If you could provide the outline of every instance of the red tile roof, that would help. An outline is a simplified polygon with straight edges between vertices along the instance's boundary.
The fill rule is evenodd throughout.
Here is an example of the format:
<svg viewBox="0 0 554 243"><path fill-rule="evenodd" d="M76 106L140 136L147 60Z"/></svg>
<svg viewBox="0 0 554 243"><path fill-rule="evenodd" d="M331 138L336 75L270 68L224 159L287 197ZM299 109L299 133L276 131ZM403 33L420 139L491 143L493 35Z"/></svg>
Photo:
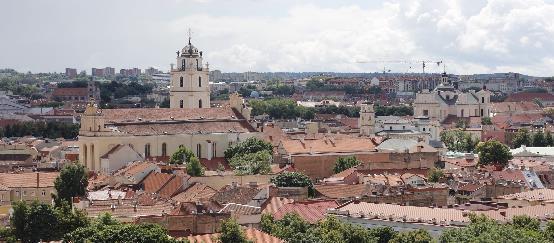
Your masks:
<svg viewBox="0 0 554 243"><path fill-rule="evenodd" d="M32 173L0 173L0 183L6 187L11 188L39 188L54 187L54 182L60 173L56 172L47 173L37 172Z"/></svg>
<svg viewBox="0 0 554 243"><path fill-rule="evenodd" d="M343 184L331 184L329 185L318 185L314 186L316 191L326 198L333 199L349 198L354 197L365 195L369 193L369 190L365 184L357 184L353 185Z"/></svg>
<svg viewBox="0 0 554 243"><path fill-rule="evenodd" d="M174 176L175 175L170 174L155 172L153 172L148 175L143 181L144 188L145 192L152 193L157 193L162 189L164 185L170 181Z"/></svg>
<svg viewBox="0 0 554 243"><path fill-rule="evenodd" d="M246 228L245 231L246 237L250 240L257 243L280 243L285 242L275 237L253 228ZM208 243L214 243L218 242L219 232L214 234L208 234L192 236L188 236L187 238L189 242Z"/></svg>
<svg viewBox="0 0 554 243"><path fill-rule="evenodd" d="M132 121L139 122L139 118L143 121L170 121L174 120L178 121L189 120L198 120L231 119L236 119L237 115L231 108L193 108L189 109L173 108L141 108L137 109L105 109L101 111L107 123Z"/></svg>
<svg viewBox="0 0 554 243"><path fill-rule="evenodd" d="M508 96L505 100L507 102L516 102L531 101L534 99L538 99L544 101L554 101L554 95L549 93L533 92L521 92L517 93L514 93Z"/></svg>
<svg viewBox="0 0 554 243"><path fill-rule="evenodd" d="M284 205L289 204L295 202L293 201L295 200L286 198L280 197L272 197L267 200L266 200L262 206L262 213L267 213L272 214L276 212Z"/></svg>
<svg viewBox="0 0 554 243"><path fill-rule="evenodd" d="M200 183L195 183L195 184L191 186L184 191L174 196L172 199L178 202L190 202L203 201L207 200L213 196L217 191L214 189L204 184Z"/></svg>
<svg viewBox="0 0 554 243"><path fill-rule="evenodd" d="M52 94L54 96L88 96L88 88L84 87L86 88L55 88Z"/></svg>
<svg viewBox="0 0 554 243"><path fill-rule="evenodd" d="M273 213L274 219L281 219L288 213L295 213L308 222L313 224L324 218L326 213L327 209L336 207L339 205L333 200L326 200L322 201L315 201L295 202L290 204L286 204L281 207L277 212Z"/></svg>

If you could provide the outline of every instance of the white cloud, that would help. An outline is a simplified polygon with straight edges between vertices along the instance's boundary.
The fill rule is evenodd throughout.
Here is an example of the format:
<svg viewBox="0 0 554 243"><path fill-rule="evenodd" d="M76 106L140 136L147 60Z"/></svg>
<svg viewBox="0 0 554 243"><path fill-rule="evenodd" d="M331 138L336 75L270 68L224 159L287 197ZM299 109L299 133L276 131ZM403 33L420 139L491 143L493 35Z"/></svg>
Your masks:
<svg viewBox="0 0 554 243"><path fill-rule="evenodd" d="M512 71L536 75L554 75L554 69L550 68L554 57L554 22L551 15L554 11L554 4L539 0L436 0L384 0L380 3L350 0L346 1L240 0L227 1L201 0L173 0L161 4L135 0L119 1L107 10L100 4L78 4L68 0L61 0L54 3L17 1L11 4L3 4L6 14L0 16L0 25L6 34L0 46L0 66L28 68L33 71L53 70L60 71L66 66L90 69L91 66L142 67L150 65L164 67L175 58L173 53L185 44L188 27L193 28L193 43L204 52L213 69L225 71L353 71L374 72L386 68L397 72L420 71L420 63L401 64L372 62L361 64L355 61L366 60L444 60L449 72L468 74L478 72ZM21 8L30 11L23 19L19 18ZM427 71L443 70L432 65ZM103 18L97 18L97 11L103 11ZM128 8L130 3L137 7L132 12ZM38 31L23 31L34 28Z"/></svg>

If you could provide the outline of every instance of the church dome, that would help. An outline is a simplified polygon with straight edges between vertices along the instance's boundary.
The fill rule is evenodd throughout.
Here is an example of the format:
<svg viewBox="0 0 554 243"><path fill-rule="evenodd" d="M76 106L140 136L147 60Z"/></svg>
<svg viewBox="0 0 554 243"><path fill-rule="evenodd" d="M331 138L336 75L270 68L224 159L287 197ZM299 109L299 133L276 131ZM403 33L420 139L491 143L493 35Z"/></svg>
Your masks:
<svg viewBox="0 0 554 243"><path fill-rule="evenodd" d="M199 53L198 49L189 42L188 45L187 45L182 49L181 54L183 56L198 56L199 54Z"/></svg>

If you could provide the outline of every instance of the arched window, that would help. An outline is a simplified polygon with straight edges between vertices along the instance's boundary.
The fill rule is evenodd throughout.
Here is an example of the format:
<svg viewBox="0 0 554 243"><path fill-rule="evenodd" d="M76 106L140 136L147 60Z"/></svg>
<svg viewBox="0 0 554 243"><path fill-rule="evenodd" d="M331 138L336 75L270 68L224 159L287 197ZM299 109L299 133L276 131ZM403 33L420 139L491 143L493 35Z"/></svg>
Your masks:
<svg viewBox="0 0 554 243"><path fill-rule="evenodd" d="M183 87L184 85L183 77L180 77L180 87Z"/></svg>
<svg viewBox="0 0 554 243"><path fill-rule="evenodd" d="M182 63L181 70L185 70L185 66L186 68L185 63L185 59L182 59Z"/></svg>
<svg viewBox="0 0 554 243"><path fill-rule="evenodd" d="M183 108L184 107L184 103L183 100L180 100L180 108Z"/></svg>
<svg viewBox="0 0 554 243"><path fill-rule="evenodd" d="M217 147L215 142L213 142L212 145L212 157L215 157L213 158L217 157Z"/></svg>
<svg viewBox="0 0 554 243"><path fill-rule="evenodd" d="M198 102L199 109L200 108L202 108L202 102L201 98Z"/></svg>
<svg viewBox="0 0 554 243"><path fill-rule="evenodd" d="M198 78L198 87L202 87L202 80L200 76Z"/></svg>
<svg viewBox="0 0 554 243"><path fill-rule="evenodd" d="M83 163L86 165L88 161L88 156L87 151L88 153L87 149L87 145L85 143L83 150L83 156L84 154L83 159L84 159Z"/></svg>
<svg viewBox="0 0 554 243"><path fill-rule="evenodd" d="M202 152L201 148L201 144L197 144L197 151L196 152L197 158L201 158L201 152Z"/></svg>
<svg viewBox="0 0 554 243"><path fill-rule="evenodd" d="M461 117L464 117L464 109L461 109Z"/></svg>
<svg viewBox="0 0 554 243"><path fill-rule="evenodd" d="M167 156L167 145L166 143L162 143L162 156Z"/></svg>
<svg viewBox="0 0 554 243"><path fill-rule="evenodd" d="M90 146L91 162L91 169L94 170L95 170L95 163L94 159L95 161L94 154L94 144L91 144Z"/></svg>
<svg viewBox="0 0 554 243"><path fill-rule="evenodd" d="M151 155L150 145L148 142L146 145L145 143L144 152L145 158L150 157Z"/></svg>
<svg viewBox="0 0 554 243"><path fill-rule="evenodd" d="M485 98L483 97L481 99L483 104L484 102L485 104Z"/></svg>

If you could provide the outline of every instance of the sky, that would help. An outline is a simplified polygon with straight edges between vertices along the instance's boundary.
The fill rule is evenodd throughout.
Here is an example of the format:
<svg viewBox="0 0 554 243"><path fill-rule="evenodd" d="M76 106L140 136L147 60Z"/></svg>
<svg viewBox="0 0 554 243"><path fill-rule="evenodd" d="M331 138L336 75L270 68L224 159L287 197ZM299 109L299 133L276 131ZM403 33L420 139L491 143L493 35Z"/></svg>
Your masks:
<svg viewBox="0 0 554 243"><path fill-rule="evenodd" d="M30 0L1 0L0 5L0 68L13 68L19 71L46 72L63 72L66 66L89 72L92 67L139 68L155 67L167 71L170 63L175 63L175 52L187 44L188 28L192 29L192 43L204 53L205 61L209 62L211 70L217 69L226 72L258 71L263 72L291 71L376 72L386 70L393 72L421 72L421 61L427 61L426 72L443 72L462 74L504 72L516 72L538 76L554 76L554 0L388 0L384 1L322 0L99 0L92 1L62 0L54 1Z"/></svg>

